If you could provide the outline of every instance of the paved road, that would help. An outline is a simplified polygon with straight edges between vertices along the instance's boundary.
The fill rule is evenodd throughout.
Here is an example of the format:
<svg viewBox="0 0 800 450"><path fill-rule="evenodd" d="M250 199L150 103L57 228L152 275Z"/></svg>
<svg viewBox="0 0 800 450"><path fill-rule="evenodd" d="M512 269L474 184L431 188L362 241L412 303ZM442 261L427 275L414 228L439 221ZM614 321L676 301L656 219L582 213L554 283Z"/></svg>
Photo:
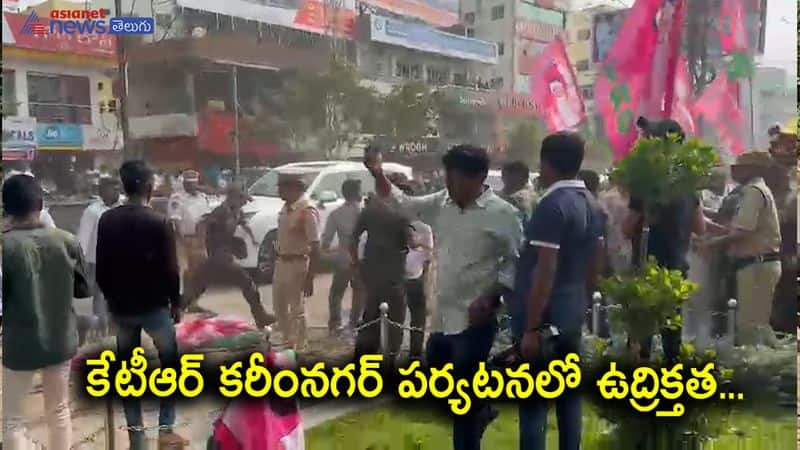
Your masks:
<svg viewBox="0 0 800 450"><path fill-rule="evenodd" d="M202 399L180 407L178 422L191 422L191 425L182 425L178 430L183 436L191 440L190 448L204 448L203 443L207 437L212 423L222 405L218 400ZM104 450L105 439L101 431L104 423L102 412L96 409L89 410L76 406L77 411L73 415L73 445L79 449ZM200 305L223 316L241 318L253 322L246 302L238 291L230 288L213 288L201 298ZM318 329L320 334L327 328L328 316L328 294L331 281L331 274L323 274L316 278L314 295L307 299L307 322L310 327ZM40 423L43 418L43 400L40 392L29 396L29 401L27 405L28 415L35 423L31 427L30 434L34 441L42 442L46 440L44 430ZM262 286L260 290L263 303L268 312L272 310L272 293L271 286ZM79 314L89 314L91 310L90 300L76 300L76 309ZM117 449L127 448L127 437L121 430L117 435ZM152 424L156 421L157 412L151 409L145 416L145 423ZM350 305L350 292L345 295L343 309L348 312ZM118 425L125 423L121 413L117 407L116 421ZM98 433L94 440L80 444L79 443L93 433Z"/></svg>

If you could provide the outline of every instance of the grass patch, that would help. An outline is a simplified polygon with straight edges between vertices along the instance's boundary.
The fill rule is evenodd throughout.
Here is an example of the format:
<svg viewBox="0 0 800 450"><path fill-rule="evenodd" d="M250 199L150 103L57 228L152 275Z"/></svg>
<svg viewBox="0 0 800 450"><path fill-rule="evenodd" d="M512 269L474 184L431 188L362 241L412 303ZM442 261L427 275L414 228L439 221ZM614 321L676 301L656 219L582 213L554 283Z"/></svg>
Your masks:
<svg viewBox="0 0 800 450"><path fill-rule="evenodd" d="M400 406L394 405L360 411L320 425L306 432L306 446L307 450L446 450L452 448L450 423L447 417L420 406L406 403ZM789 409L763 411L763 415L748 411L735 411L726 427L728 431L711 443L706 444L704 449L717 450L765 449L776 450L795 450L797 441L797 424L794 411ZM514 405L501 405L499 418L488 428L483 440L483 449L518 449L518 415ZM584 425L582 445L583 450L624 450L610 440L611 425L598 417L589 404L584 402ZM548 424L548 449L558 449L555 417L552 411Z"/></svg>

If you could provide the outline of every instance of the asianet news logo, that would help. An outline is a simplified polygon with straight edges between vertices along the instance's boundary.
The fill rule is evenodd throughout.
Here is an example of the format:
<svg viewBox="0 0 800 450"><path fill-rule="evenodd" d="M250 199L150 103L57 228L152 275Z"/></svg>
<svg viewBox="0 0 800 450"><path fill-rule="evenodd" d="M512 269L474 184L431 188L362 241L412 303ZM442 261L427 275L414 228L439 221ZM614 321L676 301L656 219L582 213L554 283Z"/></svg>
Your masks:
<svg viewBox="0 0 800 450"><path fill-rule="evenodd" d="M35 10L31 13L22 26L21 33L42 36L64 34L71 35L78 34L82 35L93 34L152 34L154 30L154 19L150 17L110 17L109 9L81 10L56 10L51 11L48 19L40 19Z"/></svg>

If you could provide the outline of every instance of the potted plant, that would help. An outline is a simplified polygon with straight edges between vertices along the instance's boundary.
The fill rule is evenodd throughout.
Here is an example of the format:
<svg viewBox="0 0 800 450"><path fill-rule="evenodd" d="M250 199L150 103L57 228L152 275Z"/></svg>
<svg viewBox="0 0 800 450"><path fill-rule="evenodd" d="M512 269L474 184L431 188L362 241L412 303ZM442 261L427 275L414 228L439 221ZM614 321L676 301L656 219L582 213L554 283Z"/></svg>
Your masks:
<svg viewBox="0 0 800 450"><path fill-rule="evenodd" d="M680 271L666 269L658 266L653 258L650 258L642 271L627 275L619 275L602 280L600 290L609 301L610 307L608 316L612 328L626 330L631 349L665 328L676 328L681 325L682 319L679 313L681 307L700 286L684 278Z"/></svg>

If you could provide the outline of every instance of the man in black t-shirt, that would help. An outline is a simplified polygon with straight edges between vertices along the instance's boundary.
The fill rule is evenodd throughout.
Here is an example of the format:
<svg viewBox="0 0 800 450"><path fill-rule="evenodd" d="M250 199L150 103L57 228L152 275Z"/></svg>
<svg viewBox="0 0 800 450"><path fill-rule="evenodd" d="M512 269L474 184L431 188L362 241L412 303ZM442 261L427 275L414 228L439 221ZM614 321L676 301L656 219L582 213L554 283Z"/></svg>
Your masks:
<svg viewBox="0 0 800 450"><path fill-rule="evenodd" d="M354 228L351 243L352 260L357 262L357 245L362 234L367 234L363 260L360 264L359 272L366 290L366 298L363 323L368 323L378 318L380 313L379 308L381 303L387 302L389 306L388 316L393 322L404 323L406 314L405 295L405 265L412 231L410 220L391 200L374 197L361 212ZM359 333L356 344L356 355L374 353L378 351L379 326L375 324L362 329ZM402 339L402 330L396 327L390 327L389 342L389 352L395 354L399 351Z"/></svg>
<svg viewBox="0 0 800 450"><path fill-rule="evenodd" d="M187 309L203 312L197 305L199 298L205 291L211 278L238 286L249 306L257 327L260 329L275 322L275 318L266 312L260 300L260 294L254 281L246 271L236 263L235 258L247 257L245 243L234 235L238 227L242 227L257 248L258 244L246 223L241 209L249 200L248 196L235 186L228 189L224 202L205 217L199 225L199 233L205 236L208 257L186 281L185 293Z"/></svg>
<svg viewBox="0 0 800 450"><path fill-rule="evenodd" d="M698 196L694 194L676 199L655 211L651 211L647 219L649 230L646 245L642 243L646 204L632 192L628 215L623 226L623 233L632 241L633 265L639 267L645 260L640 252L646 247L646 257L652 256L661 267L680 271L687 277L689 269L688 256L693 234L702 235L705 230L705 221ZM646 122L646 135L652 138L665 138L670 135L677 135L682 143L685 136L680 126L674 120L666 119L655 122ZM680 347L682 330L662 329L661 333L665 359L669 361L677 359ZM649 338L646 342L642 342L641 354L644 359L649 357L651 342Z"/></svg>

